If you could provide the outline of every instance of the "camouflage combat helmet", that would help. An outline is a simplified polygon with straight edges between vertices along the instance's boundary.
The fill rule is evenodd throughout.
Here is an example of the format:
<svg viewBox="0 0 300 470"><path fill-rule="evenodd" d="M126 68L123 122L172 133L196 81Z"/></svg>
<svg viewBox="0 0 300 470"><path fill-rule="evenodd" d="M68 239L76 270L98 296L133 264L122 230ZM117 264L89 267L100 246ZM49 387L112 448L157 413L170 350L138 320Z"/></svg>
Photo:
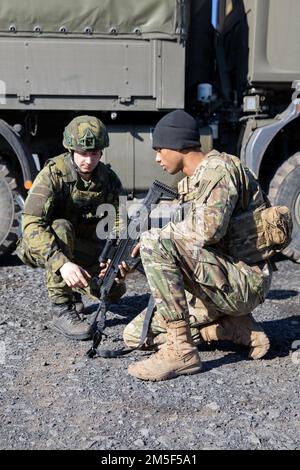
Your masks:
<svg viewBox="0 0 300 470"><path fill-rule="evenodd" d="M97 150L101 150L109 146L109 137L105 125L96 117L84 115L85 116L79 116L73 119L65 128L63 136L63 145L66 149L80 151Z"/></svg>

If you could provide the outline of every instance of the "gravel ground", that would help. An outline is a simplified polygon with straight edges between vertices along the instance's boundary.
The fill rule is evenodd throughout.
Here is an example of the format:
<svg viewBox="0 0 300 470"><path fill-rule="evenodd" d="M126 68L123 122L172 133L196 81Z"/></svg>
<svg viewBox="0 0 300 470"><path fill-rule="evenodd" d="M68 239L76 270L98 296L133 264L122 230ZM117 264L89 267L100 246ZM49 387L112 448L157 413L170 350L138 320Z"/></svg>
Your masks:
<svg viewBox="0 0 300 470"><path fill-rule="evenodd" d="M263 360L256 362L247 359L247 349L224 342L199 346L200 354L205 367L201 374L158 383L140 382L127 374L127 364L148 353L138 351L124 358L87 360L84 355L91 343L70 341L48 328L51 312L44 283L43 270L34 270L19 264L15 256L0 261L0 391L1 407L0 449L141 449L154 450L245 449L300 449L299 396L300 352L295 349L300 346L300 271L298 266L288 261L278 263L279 271L275 273L271 291L264 305L255 310L255 317L261 321L271 339L272 349ZM147 304L148 288L145 280L138 272L128 278L128 292L118 305L111 306L107 330L109 338L104 344L108 347L121 347L120 339L123 326ZM90 312L96 305L90 304Z"/></svg>

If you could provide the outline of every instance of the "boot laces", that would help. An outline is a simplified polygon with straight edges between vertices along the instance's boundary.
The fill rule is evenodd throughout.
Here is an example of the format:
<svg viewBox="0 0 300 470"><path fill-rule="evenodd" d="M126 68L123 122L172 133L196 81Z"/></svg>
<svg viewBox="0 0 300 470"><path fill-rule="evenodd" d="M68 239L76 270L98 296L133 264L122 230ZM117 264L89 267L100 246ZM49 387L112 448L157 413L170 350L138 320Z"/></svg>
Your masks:
<svg viewBox="0 0 300 470"><path fill-rule="evenodd" d="M75 308L75 304L73 303L69 305L68 304L67 311L65 310L61 312L60 316L65 316L67 320L68 320L73 324L77 324L82 323L82 321L80 317Z"/></svg>
<svg viewBox="0 0 300 470"><path fill-rule="evenodd" d="M72 305L72 306L68 312L67 314L67 318L71 321L71 323L75 324L82 323L82 321L80 317L75 308L75 305Z"/></svg>

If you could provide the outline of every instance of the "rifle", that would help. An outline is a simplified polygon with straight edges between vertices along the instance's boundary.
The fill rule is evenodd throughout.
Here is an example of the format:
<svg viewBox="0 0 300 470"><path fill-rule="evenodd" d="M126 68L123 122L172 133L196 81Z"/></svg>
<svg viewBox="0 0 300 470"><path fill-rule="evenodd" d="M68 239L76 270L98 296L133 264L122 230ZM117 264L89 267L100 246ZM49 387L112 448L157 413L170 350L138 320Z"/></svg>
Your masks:
<svg viewBox="0 0 300 470"><path fill-rule="evenodd" d="M105 263L110 259L110 263L103 278L93 278L91 285L92 291L99 299L99 305L91 320L91 326L94 330L92 347L86 353L90 359L96 356L105 357L114 357L126 354L133 349L126 350L124 349L115 351L97 350L104 334L108 304L108 297L119 271L119 265L124 261L131 270L137 268L140 262L140 257L132 258L131 254L138 241L137 235L148 229L151 210L153 205L157 204L161 200L174 200L177 196L177 191L158 181L154 181L142 203L143 211L137 211L129 218L127 238L117 238L113 235L109 237L103 250L99 258L99 263ZM154 306L154 300L151 295L149 302L146 315L149 324ZM136 349L142 345L146 337L148 326L145 321L141 338L140 343Z"/></svg>

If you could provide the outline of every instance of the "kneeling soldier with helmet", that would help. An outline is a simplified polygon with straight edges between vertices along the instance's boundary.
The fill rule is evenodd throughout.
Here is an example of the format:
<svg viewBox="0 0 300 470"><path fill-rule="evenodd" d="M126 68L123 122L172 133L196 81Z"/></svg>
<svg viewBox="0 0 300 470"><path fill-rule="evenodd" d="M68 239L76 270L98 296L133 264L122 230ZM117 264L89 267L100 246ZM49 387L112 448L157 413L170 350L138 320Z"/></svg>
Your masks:
<svg viewBox="0 0 300 470"><path fill-rule="evenodd" d="M170 113L159 121L153 133L153 147L156 152L156 162L168 173L175 174L182 170L187 176L179 184L180 216L161 229L152 229L141 235L140 254L151 292L155 301L155 309L150 326L145 347L158 351L147 359L128 365L129 374L140 379L157 381L199 372L202 367L196 344L200 341L229 340L235 343L250 346L250 358L257 359L263 357L269 349L269 340L261 327L254 320L251 315L252 310L264 301L271 284L272 268L269 258L278 249L289 242L291 230L291 220L287 207L269 208L268 201L251 171L244 167L238 158L215 150L206 155L201 152L199 130L196 120L184 111L179 110ZM141 312L124 330L124 341L130 347L138 346L145 312Z"/></svg>
<svg viewBox="0 0 300 470"><path fill-rule="evenodd" d="M115 207L117 215L116 229L119 223L118 216L119 196L122 191L122 185L115 173L106 165L101 162L102 150L109 145L109 138L105 126L98 118L91 116L78 116L65 127L63 143L68 152L49 160L37 176L25 202L22 224L22 236L17 249L17 253L23 262L33 267L44 267L47 273L47 286L49 297L53 304L53 316L52 327L69 338L82 340L91 338L91 329L89 324L80 317L83 307L80 293L91 295L89 285L90 276L98 276L100 271L98 259L103 247L104 241L97 238L95 229L102 215L97 213L99 205L110 203ZM125 293L125 283L121 281L116 285L113 295L115 301Z"/></svg>

